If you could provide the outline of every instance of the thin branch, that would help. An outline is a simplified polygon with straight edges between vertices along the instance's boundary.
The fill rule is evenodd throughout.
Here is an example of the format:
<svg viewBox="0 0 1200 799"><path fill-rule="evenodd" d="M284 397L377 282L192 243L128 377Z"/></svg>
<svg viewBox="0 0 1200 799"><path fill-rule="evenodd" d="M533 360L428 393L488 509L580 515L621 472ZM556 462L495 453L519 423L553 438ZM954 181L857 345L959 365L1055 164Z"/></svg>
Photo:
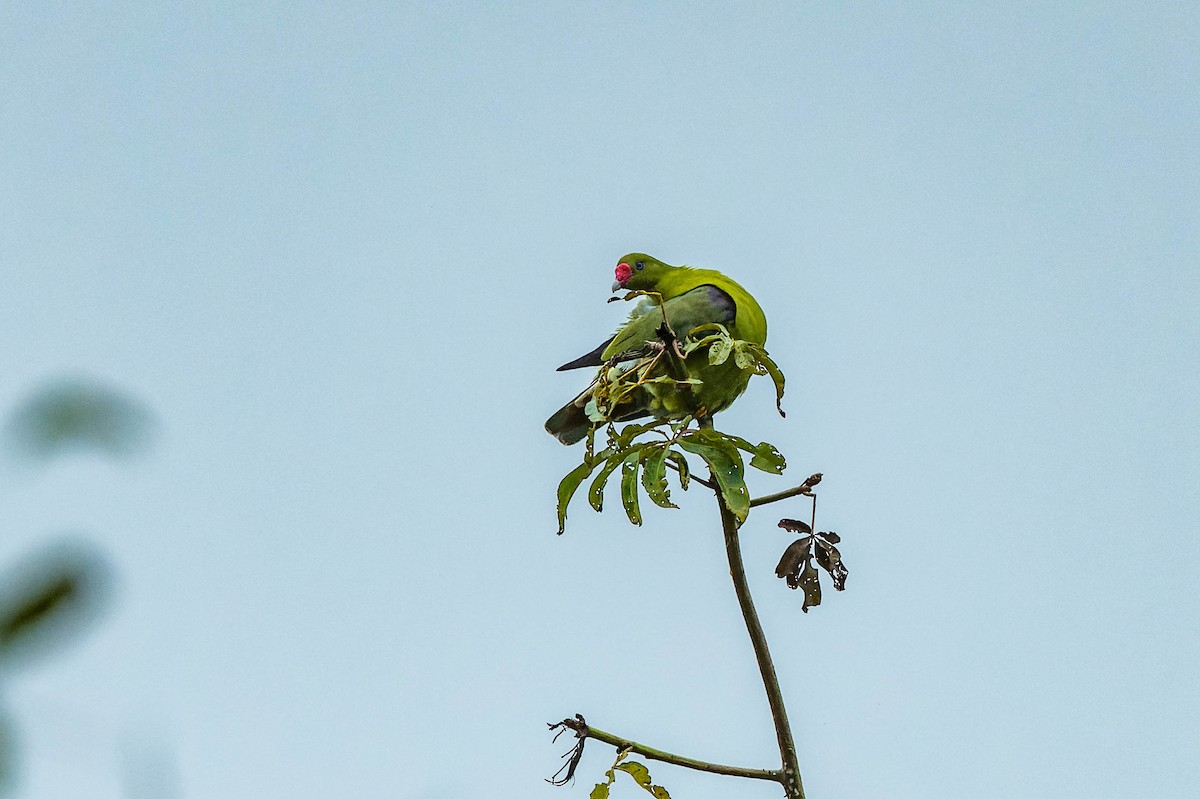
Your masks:
<svg viewBox="0 0 1200 799"><path fill-rule="evenodd" d="M724 534L730 572L739 604L752 644L772 714L783 767L781 781L788 799L805 799L795 746L780 686L762 627L757 615L749 589L739 544L737 519L729 509L722 495L718 490L717 498ZM700 427L712 429L711 417L705 417L700 420Z"/></svg>
<svg viewBox="0 0 1200 799"><path fill-rule="evenodd" d="M653 760L709 773L779 782L783 782L783 773L778 770L752 769L718 764L673 754L636 742L596 728L586 724L582 717L577 715L574 719L563 719L562 725L575 731L578 738L583 739L589 738L614 746L618 751L626 750Z"/></svg>
<svg viewBox="0 0 1200 799"><path fill-rule="evenodd" d="M804 483L799 486L779 492L752 499L750 503L751 508L802 495L807 496L812 496L812 488L821 481L822 473L816 473L808 478Z"/></svg>

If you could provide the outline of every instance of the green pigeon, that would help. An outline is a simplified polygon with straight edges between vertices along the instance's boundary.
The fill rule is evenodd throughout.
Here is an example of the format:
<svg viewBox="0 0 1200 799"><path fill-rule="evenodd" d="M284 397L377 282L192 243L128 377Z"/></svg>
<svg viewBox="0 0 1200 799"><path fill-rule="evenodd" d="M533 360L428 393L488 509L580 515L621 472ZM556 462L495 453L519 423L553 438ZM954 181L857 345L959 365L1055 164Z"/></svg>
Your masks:
<svg viewBox="0 0 1200 799"><path fill-rule="evenodd" d="M658 292L663 300L646 296L618 331L594 350L559 367L558 371L615 364L622 372L634 369L654 356L654 347L673 346L662 327L664 309L668 325L678 340L684 340L693 328L714 322L726 326L733 339L765 345L768 325L760 305L742 286L718 271L669 265L643 253L630 253L618 261L612 290ZM674 359L686 374L672 376L699 379L701 384L652 383L641 386L610 413L611 420L619 422L650 416L661 419L677 419L690 415L713 414L729 406L746 388L751 372L738 366L733 358L726 358L722 364L711 365L706 350L697 350L685 360ZM585 411L600 374L589 387L546 420L545 429L568 446L582 440L594 424ZM670 359L660 358L649 377L670 374Z"/></svg>

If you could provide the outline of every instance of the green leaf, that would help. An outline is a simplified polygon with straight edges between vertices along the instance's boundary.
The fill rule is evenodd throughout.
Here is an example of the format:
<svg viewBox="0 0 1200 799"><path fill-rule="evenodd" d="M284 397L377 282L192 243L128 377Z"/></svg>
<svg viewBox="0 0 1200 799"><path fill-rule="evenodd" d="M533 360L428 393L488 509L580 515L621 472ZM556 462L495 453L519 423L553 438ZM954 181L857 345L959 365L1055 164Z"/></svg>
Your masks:
<svg viewBox="0 0 1200 799"><path fill-rule="evenodd" d="M608 799L610 783L597 783L589 795L589 799Z"/></svg>
<svg viewBox="0 0 1200 799"><path fill-rule="evenodd" d="M712 344L709 350L709 362L713 365L719 365L725 362L731 353L733 348L733 343L731 339L727 338L721 338Z"/></svg>
<svg viewBox="0 0 1200 799"><path fill-rule="evenodd" d="M647 767L642 763L635 761L619 764L614 768L625 772L631 776L638 784L644 787L651 785L651 778Z"/></svg>
<svg viewBox="0 0 1200 799"><path fill-rule="evenodd" d="M639 505L637 476L642 451L636 450L629 454L622 464L621 495L623 505L630 522L636 526L640 526L642 521Z"/></svg>
<svg viewBox="0 0 1200 799"><path fill-rule="evenodd" d="M674 450L668 449L665 456L674 463L678 469L678 473L681 489L687 491L690 480L690 467L685 457L680 453Z"/></svg>
<svg viewBox="0 0 1200 799"><path fill-rule="evenodd" d="M623 428L617 436L614 445L616 449L621 450L627 448L636 437L652 429L661 423L656 421L651 423L639 424L630 424Z"/></svg>
<svg viewBox="0 0 1200 799"><path fill-rule="evenodd" d="M782 410L781 401L784 394L785 382L785 378L782 372L772 359L771 360L763 349L759 357L759 363L764 367L774 383L776 391L776 399L777 409L781 417L786 417L786 413Z"/></svg>
<svg viewBox="0 0 1200 799"><path fill-rule="evenodd" d="M733 352L735 363L740 369L747 370L754 370L758 362L753 352L749 347L746 342L740 340L733 342Z"/></svg>
<svg viewBox="0 0 1200 799"><path fill-rule="evenodd" d="M776 447L768 442L762 442L752 449L753 457L750 462L751 466L763 471L775 474L782 474L786 466L786 460Z"/></svg>
<svg viewBox="0 0 1200 799"><path fill-rule="evenodd" d="M648 768L642 763L635 761L631 761L617 765L613 769L623 771L630 775L638 785L657 799L670 799L670 795L664 787L653 785Z"/></svg>
<svg viewBox="0 0 1200 799"><path fill-rule="evenodd" d="M563 478L558 487L557 495L558 535L565 533L565 523L568 505L580 484L589 476L599 461L598 459L590 461L586 459L583 463L576 467Z"/></svg>
<svg viewBox="0 0 1200 799"><path fill-rule="evenodd" d="M821 590L818 572L810 559L806 559L798 576L798 587L804 591L804 601L801 610L806 613L809 607L821 605Z"/></svg>
<svg viewBox="0 0 1200 799"><path fill-rule="evenodd" d="M675 508L679 507L670 501L669 489L665 474L666 468L667 446L663 445L654 448L645 458L643 463L642 482L647 494L654 503L660 507L667 508Z"/></svg>
<svg viewBox="0 0 1200 799"><path fill-rule="evenodd" d="M627 453L621 452L614 452L608 455L603 467L595 477L589 489L589 502L597 512L602 512L604 487L610 475L621 463Z"/></svg>
<svg viewBox="0 0 1200 799"><path fill-rule="evenodd" d="M721 492L727 507L740 522L744 522L748 515L750 507L750 499L744 479L744 470L742 460L737 448L732 442L725 442L701 443L693 435L679 439L678 444L684 449L701 457L709 466Z"/></svg>

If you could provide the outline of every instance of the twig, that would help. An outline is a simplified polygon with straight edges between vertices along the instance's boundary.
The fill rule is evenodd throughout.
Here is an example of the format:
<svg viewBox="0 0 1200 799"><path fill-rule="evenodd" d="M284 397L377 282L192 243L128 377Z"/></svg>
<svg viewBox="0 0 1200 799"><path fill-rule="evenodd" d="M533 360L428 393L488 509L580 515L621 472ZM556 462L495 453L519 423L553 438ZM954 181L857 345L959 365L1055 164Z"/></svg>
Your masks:
<svg viewBox="0 0 1200 799"><path fill-rule="evenodd" d="M551 726L551 730L560 727L573 730L580 741L590 738L613 746L619 751L626 750L650 759L709 773L781 782L784 774L778 770L752 769L718 764L677 755L647 746L588 725L580 714ZM577 750L573 750L567 754L573 756ZM582 745L578 747L581 755Z"/></svg>
<svg viewBox="0 0 1200 799"><path fill-rule="evenodd" d="M795 746L780 686L762 627L757 615L749 589L739 545L737 519L729 509L720 491L716 493L723 528L731 578L752 644L770 707L783 766L780 780L789 799L805 799ZM699 419L700 427L712 429L711 416ZM810 484L800 487L809 490ZM796 489L794 495L802 492Z"/></svg>
<svg viewBox="0 0 1200 799"><path fill-rule="evenodd" d="M779 492L752 499L750 503L751 508L802 495L807 496L812 496L812 488L821 481L822 473L816 473L808 478L804 483L799 486Z"/></svg>

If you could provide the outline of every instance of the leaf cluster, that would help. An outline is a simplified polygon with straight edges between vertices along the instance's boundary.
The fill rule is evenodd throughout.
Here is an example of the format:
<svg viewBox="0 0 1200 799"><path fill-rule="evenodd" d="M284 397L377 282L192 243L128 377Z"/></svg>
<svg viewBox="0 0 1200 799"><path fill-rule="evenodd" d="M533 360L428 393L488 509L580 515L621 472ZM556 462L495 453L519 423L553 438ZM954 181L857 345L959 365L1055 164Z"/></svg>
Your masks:
<svg viewBox="0 0 1200 799"><path fill-rule="evenodd" d="M710 365L722 365L732 356L736 365L743 370L756 374L770 377L775 387L777 410L782 418L786 416L781 404L785 386L785 377L762 345L733 338L725 326L718 323L710 323L696 327L690 331L681 348L684 357L707 346Z"/></svg>
<svg viewBox="0 0 1200 799"><path fill-rule="evenodd" d="M746 454L750 466L772 474L782 474L787 460L769 441L753 445L745 439L708 428L689 428L692 419L688 417L678 424L665 420L642 424L631 424L618 431L610 424L608 432L608 445L597 453L594 448L594 432L589 438L582 463L564 477L558 486L558 534L564 533L568 505L580 486L589 478L588 502L598 512L602 511L606 485L619 468L621 501L629 521L636 526L641 524L640 496L643 492L656 505L666 508L678 508L671 499L667 470L676 472L680 489L686 491L692 479L696 479L719 490L730 510L741 524L750 511L750 496L745 481ZM686 452L698 456L709 466L716 485L701 478L692 478ZM639 439L644 434L661 436L661 439Z"/></svg>
<svg viewBox="0 0 1200 799"><path fill-rule="evenodd" d="M817 566L828 573L836 590L844 591L848 570L836 545L842 540L835 532L814 531L811 525L803 521L792 519L781 519L778 524L783 529L796 533L801 536L786 548L776 568L776 576L786 579L789 588L803 590L804 598L802 609L806 614L809 607L821 605L821 587Z"/></svg>

